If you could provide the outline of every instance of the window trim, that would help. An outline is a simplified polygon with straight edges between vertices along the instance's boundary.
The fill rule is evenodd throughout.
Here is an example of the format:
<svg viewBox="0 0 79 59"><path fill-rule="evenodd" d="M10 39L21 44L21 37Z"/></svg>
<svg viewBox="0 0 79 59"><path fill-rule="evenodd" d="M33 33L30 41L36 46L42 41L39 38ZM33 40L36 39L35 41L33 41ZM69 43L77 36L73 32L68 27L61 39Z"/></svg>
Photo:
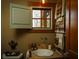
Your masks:
<svg viewBox="0 0 79 59"><path fill-rule="evenodd" d="M41 7L36 6L32 6L31 9L36 8L47 8L45 9L50 8L51 10L51 27L49 29L47 28L48 29L44 28L45 29L39 28L33 28L32 26L32 32L36 33L34 32L38 33L42 32L43 33L48 33L52 32L50 33L54 32L53 26L54 28L53 24L54 25L53 21L54 17L53 13L55 12L52 10L55 10L51 7L45 7L39 6ZM32 21L32 23L33 23L33 22Z"/></svg>

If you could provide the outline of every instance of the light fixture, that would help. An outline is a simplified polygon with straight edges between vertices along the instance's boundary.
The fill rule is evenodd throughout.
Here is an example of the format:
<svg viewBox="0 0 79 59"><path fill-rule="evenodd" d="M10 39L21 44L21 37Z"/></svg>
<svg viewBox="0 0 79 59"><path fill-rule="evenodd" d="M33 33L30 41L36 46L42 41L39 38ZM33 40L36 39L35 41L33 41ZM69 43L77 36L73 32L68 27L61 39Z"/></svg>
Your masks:
<svg viewBox="0 0 79 59"><path fill-rule="evenodd" d="M43 5L45 2L45 0L42 0Z"/></svg>

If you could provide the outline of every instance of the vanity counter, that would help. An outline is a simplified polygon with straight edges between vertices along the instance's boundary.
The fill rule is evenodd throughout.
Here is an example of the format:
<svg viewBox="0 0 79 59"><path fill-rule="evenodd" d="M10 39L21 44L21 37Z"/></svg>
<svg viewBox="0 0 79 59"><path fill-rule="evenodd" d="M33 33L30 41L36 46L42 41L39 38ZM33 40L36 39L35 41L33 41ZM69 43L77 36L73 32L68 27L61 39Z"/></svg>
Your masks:
<svg viewBox="0 0 79 59"><path fill-rule="evenodd" d="M29 59L63 59L63 55L58 51L57 50L53 52L55 53L51 56L41 56L43 57L37 56L33 54L32 55Z"/></svg>

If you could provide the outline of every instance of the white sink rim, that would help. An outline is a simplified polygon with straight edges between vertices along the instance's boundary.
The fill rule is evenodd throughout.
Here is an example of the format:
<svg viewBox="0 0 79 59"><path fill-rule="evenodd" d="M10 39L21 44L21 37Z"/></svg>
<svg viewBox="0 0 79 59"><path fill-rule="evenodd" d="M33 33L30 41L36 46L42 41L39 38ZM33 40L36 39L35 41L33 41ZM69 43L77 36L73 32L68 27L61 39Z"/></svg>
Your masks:
<svg viewBox="0 0 79 59"><path fill-rule="evenodd" d="M39 56L52 56L54 52L52 50L46 49L38 49L34 51L33 50L33 54Z"/></svg>

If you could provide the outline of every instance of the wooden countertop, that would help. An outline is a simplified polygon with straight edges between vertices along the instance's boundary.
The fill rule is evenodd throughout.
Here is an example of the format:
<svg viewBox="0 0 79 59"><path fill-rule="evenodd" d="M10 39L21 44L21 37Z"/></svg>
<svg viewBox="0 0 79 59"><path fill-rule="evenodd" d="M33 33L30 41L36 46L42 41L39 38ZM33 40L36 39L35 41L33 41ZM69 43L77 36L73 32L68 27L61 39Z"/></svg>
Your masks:
<svg viewBox="0 0 79 59"><path fill-rule="evenodd" d="M51 59L63 58L63 56L60 52L56 50L56 51L53 52L55 53L51 56L46 56L48 57L44 56L43 57L37 56L33 54L32 55L29 59L49 59L53 58Z"/></svg>

